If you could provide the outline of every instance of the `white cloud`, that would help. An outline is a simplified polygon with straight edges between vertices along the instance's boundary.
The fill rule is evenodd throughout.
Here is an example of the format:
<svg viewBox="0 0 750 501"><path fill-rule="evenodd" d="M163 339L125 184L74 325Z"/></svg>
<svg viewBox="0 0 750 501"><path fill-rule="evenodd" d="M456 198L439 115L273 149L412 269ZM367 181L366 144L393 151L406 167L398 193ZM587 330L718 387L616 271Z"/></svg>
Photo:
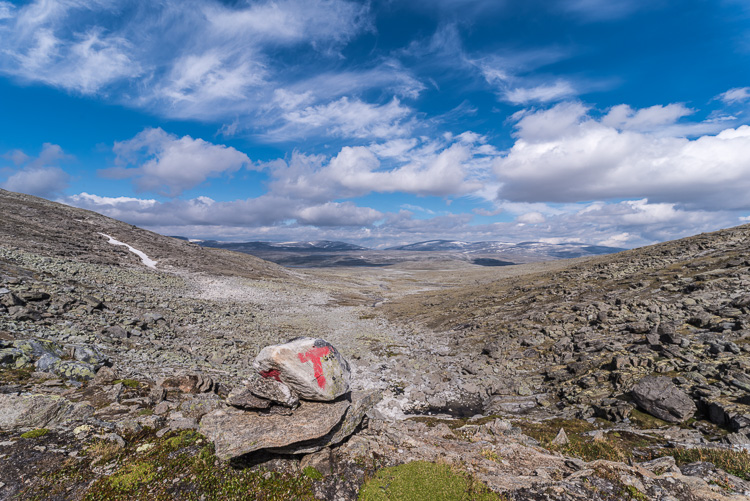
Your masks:
<svg viewBox="0 0 750 501"><path fill-rule="evenodd" d="M130 140L115 143L113 150L117 155L117 162L121 166L99 171L105 176L115 178L134 178L134 182L138 190L156 192L175 197L186 190L197 186L209 178L232 173L251 163L247 155L231 147L209 143L199 138L194 139L190 136L178 137L159 128L145 129ZM127 164L135 164L135 167L127 168Z"/></svg>
<svg viewBox="0 0 750 501"><path fill-rule="evenodd" d="M652 131L660 128L664 126L673 124L683 117L692 114L693 111L678 103L664 106L658 105L643 109L635 110L629 106L624 104L612 107L606 115L601 120L602 124L613 128L644 131Z"/></svg>
<svg viewBox="0 0 750 501"><path fill-rule="evenodd" d="M574 96L579 92L568 82L563 80L558 80L551 84L544 84L533 87L518 87L507 90L504 95L507 100L514 104L526 104L532 102L536 102L545 103L555 101L559 101Z"/></svg>
<svg viewBox="0 0 750 501"><path fill-rule="evenodd" d="M543 223L547 220L542 213L538 212L530 212L521 215L516 218L516 222L527 224L538 224Z"/></svg>
<svg viewBox="0 0 750 501"><path fill-rule="evenodd" d="M39 156L33 158L19 150L13 150L1 156L12 161L16 168L7 169L10 174L4 182L0 183L0 187L12 191L20 192L43 197L51 197L66 189L70 180L70 176L56 164L62 161L69 160L73 157L64 153L59 145L44 143Z"/></svg>
<svg viewBox="0 0 750 501"><path fill-rule="evenodd" d="M70 176L59 167L40 167L38 168L26 168L19 171L12 175L4 182L0 186L6 190L25 193L38 196L47 197L51 196L65 189L68 185Z"/></svg>
<svg viewBox="0 0 750 501"><path fill-rule="evenodd" d="M495 169L502 186L499 193L500 198L518 202L572 202L594 200L647 198L652 202L678 204L682 206L714 210L750 208L750 126L742 126L692 140L681 137L665 136L658 131L651 133L619 129L606 124L610 117L600 120L592 118L585 107L577 103L564 103L547 110L525 114L517 124L517 140L506 155L496 160ZM658 123L671 127L664 115L674 118L686 112L678 107L649 108L649 113L627 112L626 121L644 117L634 125L654 128Z"/></svg>
<svg viewBox="0 0 750 501"><path fill-rule="evenodd" d="M740 88L733 88L719 95L718 98L728 104L733 104L743 102L750 100L750 87L742 87Z"/></svg>
<svg viewBox="0 0 750 501"><path fill-rule="evenodd" d="M322 205L309 207L300 210L297 216L297 220L300 224L318 226L368 226L384 217L384 214L374 209L366 207L359 207L350 202L338 203L330 202Z"/></svg>
<svg viewBox="0 0 750 501"><path fill-rule="evenodd" d="M439 196L464 195L481 189L483 184L477 179L491 169L491 157L477 157L476 149L469 145L458 143L440 147L429 143L420 148L413 148L393 168L384 168L376 154L368 147L345 147L327 163L320 157L309 157L295 153L288 164L281 162L268 167L274 180L270 183L270 192L276 195L294 197L312 201L329 201L335 199L361 196L371 193L404 193Z"/></svg>
<svg viewBox="0 0 750 501"><path fill-rule="evenodd" d="M315 132L342 137L355 138L396 138L406 135L410 129L410 125L404 122L405 118L412 113L411 109L402 105L396 98L384 105L376 105L364 102L358 99L351 100L345 96L335 101L325 104L290 110L282 114L285 124L264 134L267 139L283 141Z"/></svg>

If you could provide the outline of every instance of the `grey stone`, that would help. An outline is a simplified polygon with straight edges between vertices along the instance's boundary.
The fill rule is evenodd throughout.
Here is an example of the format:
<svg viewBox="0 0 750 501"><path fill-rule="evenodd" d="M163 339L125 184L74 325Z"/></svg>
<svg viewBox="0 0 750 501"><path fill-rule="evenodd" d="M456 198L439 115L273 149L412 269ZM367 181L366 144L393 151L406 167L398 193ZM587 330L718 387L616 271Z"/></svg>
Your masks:
<svg viewBox="0 0 750 501"><path fill-rule="evenodd" d="M35 366L38 371L43 372L54 372L56 366L61 362L60 358L54 355L49 353L45 353L36 361Z"/></svg>
<svg viewBox="0 0 750 501"><path fill-rule="evenodd" d="M663 420L674 423L682 422L693 416L697 409L695 404L688 395L676 387L668 377L645 376L635 385L632 391L632 395L637 404L648 413Z"/></svg>
<svg viewBox="0 0 750 501"><path fill-rule="evenodd" d="M260 449L277 448L322 437L331 431L339 422L352 403L345 397L329 403L315 402L303 402L293 415L289 416L238 411L229 407L217 410L204 416L200 423L200 432L215 444L216 454L221 460L243 455Z"/></svg>
<svg viewBox="0 0 750 501"><path fill-rule="evenodd" d="M321 339L301 337L279 345L266 346L256 357L254 366L261 376L274 378L288 386L303 399L318 401L331 401L344 394L349 390L350 376L350 365L331 344Z"/></svg>
<svg viewBox="0 0 750 501"><path fill-rule="evenodd" d="M299 399L295 393L286 385L272 378L254 377L247 382L246 386L252 394L263 399L266 399L285 406L293 408L299 404Z"/></svg>
<svg viewBox="0 0 750 501"><path fill-rule="evenodd" d="M271 401L264 398L260 398L254 395L249 388L244 385L232 389L226 399L227 403L235 407L246 409L266 409L270 407L272 403Z"/></svg>

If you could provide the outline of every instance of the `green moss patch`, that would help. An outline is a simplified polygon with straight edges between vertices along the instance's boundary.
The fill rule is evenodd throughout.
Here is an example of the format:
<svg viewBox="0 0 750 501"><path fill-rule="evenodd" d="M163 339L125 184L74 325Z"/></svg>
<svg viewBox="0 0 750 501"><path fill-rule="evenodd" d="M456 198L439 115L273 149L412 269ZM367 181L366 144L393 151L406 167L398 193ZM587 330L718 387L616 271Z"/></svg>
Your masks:
<svg viewBox="0 0 750 501"><path fill-rule="evenodd" d="M113 386L115 384L122 383L125 387L133 389L136 389L140 387L140 383L138 381L131 379L119 379L112 382Z"/></svg>
<svg viewBox="0 0 750 501"><path fill-rule="evenodd" d="M21 438L29 439L33 439L41 437L49 433L49 430L45 428L39 428L41 429L37 429L26 432L21 435Z"/></svg>
<svg viewBox="0 0 750 501"><path fill-rule="evenodd" d="M302 471L303 475L304 475L309 478L315 480L320 480L324 477L322 473L315 468L311 466L306 466Z"/></svg>
<svg viewBox="0 0 750 501"><path fill-rule="evenodd" d="M448 465L438 464L422 461L413 462L382 469L371 479L364 484L360 490L359 501L397 501L401 500L408 501L499 500L504 499L467 474Z"/></svg>

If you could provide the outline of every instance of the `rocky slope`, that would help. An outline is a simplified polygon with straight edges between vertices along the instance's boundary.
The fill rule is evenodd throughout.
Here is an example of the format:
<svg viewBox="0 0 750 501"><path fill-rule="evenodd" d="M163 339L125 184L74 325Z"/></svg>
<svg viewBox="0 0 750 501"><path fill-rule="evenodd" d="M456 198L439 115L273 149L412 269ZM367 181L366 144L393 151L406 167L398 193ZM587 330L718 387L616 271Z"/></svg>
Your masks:
<svg viewBox="0 0 750 501"><path fill-rule="evenodd" d="M0 463L0 499L246 499L355 499L361 485L383 468L414 460L449 464L508 499L737 499L750 492L747 444L749 279L747 226L600 258L477 271L386 269L292 272L248 256L196 246L141 230L103 216L22 195L0 192ZM206 416L226 409L230 390L253 373L251 363L262 347L301 335L326 338L351 362L353 390L383 397L354 435L345 442L313 452L297 443L287 455L260 450L224 463L206 438L196 433ZM126 247L110 244L101 232L143 252L158 263L152 269ZM294 430L288 429L284 441L294 444ZM211 428L212 438L221 439L221 427Z"/></svg>

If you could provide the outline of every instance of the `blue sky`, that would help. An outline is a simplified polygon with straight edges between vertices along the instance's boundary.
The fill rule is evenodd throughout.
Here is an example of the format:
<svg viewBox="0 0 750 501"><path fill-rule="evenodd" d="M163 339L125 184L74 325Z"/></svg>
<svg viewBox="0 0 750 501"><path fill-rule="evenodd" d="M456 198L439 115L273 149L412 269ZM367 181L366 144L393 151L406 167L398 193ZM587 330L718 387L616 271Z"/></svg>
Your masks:
<svg viewBox="0 0 750 501"><path fill-rule="evenodd" d="M0 3L0 186L93 210L166 234L239 241L337 239L375 247L432 239L574 241L630 248L750 221L750 5L741 0L524 0L349 1L345 0L193 1L62 0Z"/></svg>

